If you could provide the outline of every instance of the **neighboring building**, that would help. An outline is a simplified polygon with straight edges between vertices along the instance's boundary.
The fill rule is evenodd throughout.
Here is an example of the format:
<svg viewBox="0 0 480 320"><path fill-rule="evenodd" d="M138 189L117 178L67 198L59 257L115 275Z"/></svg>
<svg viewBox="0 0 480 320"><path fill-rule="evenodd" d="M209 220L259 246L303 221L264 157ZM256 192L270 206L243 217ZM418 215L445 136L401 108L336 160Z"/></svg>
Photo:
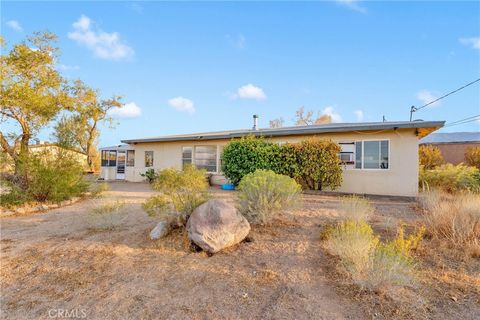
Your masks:
<svg viewBox="0 0 480 320"><path fill-rule="evenodd" d="M149 169L159 170L170 167L181 169L183 165L191 163L212 173L212 181L219 184L226 181L221 172L220 160L223 147L232 139L248 135L262 136L277 143L287 143L298 142L306 138L315 137L334 140L343 147L340 156L345 163L343 182L339 191L350 193L407 196L416 196L418 191L418 140L443 126L445 121L407 121L403 122L340 123L255 130L256 122L253 129L199 133L135 139L122 140L123 145L113 147L101 148L102 156L101 179L112 180L143 181L142 173Z"/></svg>
<svg viewBox="0 0 480 320"><path fill-rule="evenodd" d="M465 153L467 148L473 146L480 147L480 132L454 132L450 133L434 133L420 140L420 145L432 145L439 148L446 162L456 165L465 161Z"/></svg>
<svg viewBox="0 0 480 320"><path fill-rule="evenodd" d="M75 159L81 163L85 172L87 172L90 170L87 161L87 156L79 151L72 149L67 149L59 146L53 143L50 143L46 141L41 141L37 140L35 144L29 145L29 150L34 153L37 152L47 152L48 154L55 155L61 150L68 153L69 156Z"/></svg>

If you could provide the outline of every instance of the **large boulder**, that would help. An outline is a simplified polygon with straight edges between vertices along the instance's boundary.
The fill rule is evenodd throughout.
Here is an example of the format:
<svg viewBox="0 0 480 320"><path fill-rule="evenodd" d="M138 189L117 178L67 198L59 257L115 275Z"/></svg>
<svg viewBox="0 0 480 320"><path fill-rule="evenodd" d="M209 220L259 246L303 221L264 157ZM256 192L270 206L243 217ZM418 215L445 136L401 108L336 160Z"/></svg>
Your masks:
<svg viewBox="0 0 480 320"><path fill-rule="evenodd" d="M225 248L236 244L242 241L248 234L250 230L250 225L246 219L239 213L233 205L224 200L212 199L196 208L191 215L187 223L187 229L190 240L203 249L211 253L215 253Z"/></svg>

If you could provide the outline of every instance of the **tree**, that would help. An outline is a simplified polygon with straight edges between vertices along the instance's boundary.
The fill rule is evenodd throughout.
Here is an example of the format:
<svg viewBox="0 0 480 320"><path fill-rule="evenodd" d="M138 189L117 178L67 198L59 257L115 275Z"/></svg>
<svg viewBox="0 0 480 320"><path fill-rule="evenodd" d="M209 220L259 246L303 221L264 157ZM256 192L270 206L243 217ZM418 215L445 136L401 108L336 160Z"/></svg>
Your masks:
<svg viewBox="0 0 480 320"><path fill-rule="evenodd" d="M313 123L312 117L313 115L313 111L307 111L306 113L304 106L301 106L295 113L295 119L296 117L295 124L295 125L300 126L312 125Z"/></svg>
<svg viewBox="0 0 480 320"><path fill-rule="evenodd" d="M438 147L431 145L423 145L419 147L419 162L423 167L423 168L428 170L433 169L441 165L445 162L440 150Z"/></svg>
<svg viewBox="0 0 480 320"><path fill-rule="evenodd" d="M314 123L315 125L326 124L331 123L332 121L332 117L330 115L326 114L322 114L318 116Z"/></svg>
<svg viewBox="0 0 480 320"><path fill-rule="evenodd" d="M62 118L55 127L55 131L54 135L58 144L65 147L73 148L81 152L87 156L87 163L91 171L94 171L95 158L98 154L96 147L99 134L99 125L101 122L112 124L112 119L109 115L109 110L122 107L121 97L117 96L104 100L100 100L97 91L87 86L79 80L75 81L72 89L73 93L73 108L71 114Z"/></svg>
<svg viewBox="0 0 480 320"><path fill-rule="evenodd" d="M269 127L272 128L279 128L283 127L284 123L284 119L281 117L269 121Z"/></svg>
<svg viewBox="0 0 480 320"><path fill-rule="evenodd" d="M13 159L16 173L21 169L21 162L28 154L29 141L37 134L39 130L51 122L61 111L69 109L70 101L66 83L55 68L55 64L58 50L54 45L56 38L54 34L46 32L44 33L36 33L25 41L15 45L6 55L2 54L0 61L0 78L1 82L0 97L0 121L3 125L0 131L0 144L2 151L8 154ZM13 128L9 132L7 128ZM2 47L4 42L2 38Z"/></svg>

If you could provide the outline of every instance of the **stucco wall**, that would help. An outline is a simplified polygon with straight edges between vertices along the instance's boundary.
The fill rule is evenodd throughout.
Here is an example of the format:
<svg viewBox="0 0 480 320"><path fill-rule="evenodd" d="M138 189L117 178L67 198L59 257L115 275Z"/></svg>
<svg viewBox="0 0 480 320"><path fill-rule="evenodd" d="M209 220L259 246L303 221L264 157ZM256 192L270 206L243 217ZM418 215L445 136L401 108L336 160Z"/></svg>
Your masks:
<svg viewBox="0 0 480 320"><path fill-rule="evenodd" d="M480 143L441 143L437 144L431 144L439 148L446 162L456 165L460 163L465 162L465 153L467 148L471 146L475 146L480 147Z"/></svg>

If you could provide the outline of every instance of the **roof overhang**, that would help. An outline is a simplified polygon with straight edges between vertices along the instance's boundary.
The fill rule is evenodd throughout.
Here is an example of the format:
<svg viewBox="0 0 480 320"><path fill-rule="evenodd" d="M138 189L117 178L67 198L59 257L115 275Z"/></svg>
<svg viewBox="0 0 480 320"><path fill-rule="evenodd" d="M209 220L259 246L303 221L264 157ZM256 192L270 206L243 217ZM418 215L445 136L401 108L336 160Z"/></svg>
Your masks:
<svg viewBox="0 0 480 320"><path fill-rule="evenodd" d="M300 126L270 129L248 130L239 130L201 133L147 138L121 140L122 143L130 144L156 142L181 141L201 141L223 139L228 139L239 138L248 135L252 135L266 137L274 137L298 135L307 135L331 133L366 131L383 131L403 129L416 129L417 136L421 138L444 126L445 121L403 121L401 122L382 122L360 123L335 123L322 125Z"/></svg>

